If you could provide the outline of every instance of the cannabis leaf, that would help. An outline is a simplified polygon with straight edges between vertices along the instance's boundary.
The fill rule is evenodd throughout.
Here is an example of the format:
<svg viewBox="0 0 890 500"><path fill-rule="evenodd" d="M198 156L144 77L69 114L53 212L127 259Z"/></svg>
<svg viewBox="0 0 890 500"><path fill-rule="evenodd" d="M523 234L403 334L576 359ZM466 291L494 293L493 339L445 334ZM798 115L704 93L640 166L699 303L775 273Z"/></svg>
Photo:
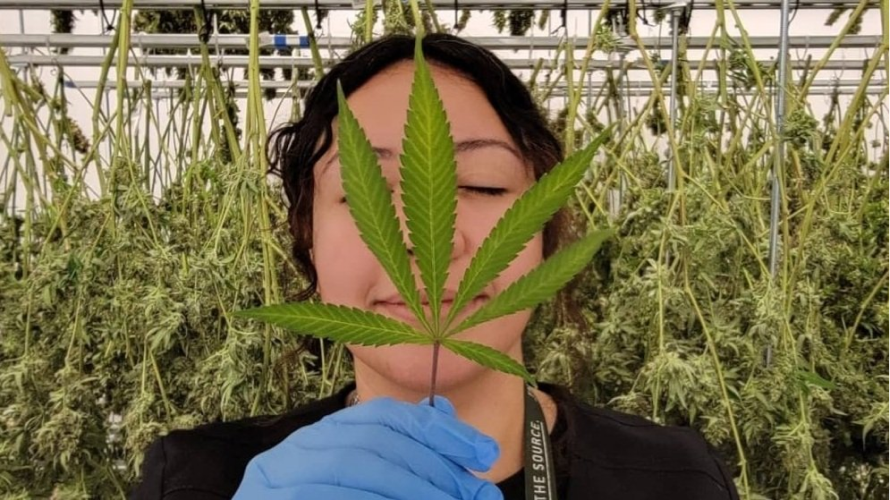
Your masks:
<svg viewBox="0 0 890 500"><path fill-rule="evenodd" d="M564 204L582 178L598 148L607 138L608 128L586 147L563 162L544 175L514 203L492 230L472 259L459 287L446 323L450 325L458 311L482 290L484 286L497 277L521 251L525 245Z"/></svg>
<svg viewBox="0 0 890 500"><path fill-rule="evenodd" d="M417 331L409 325L381 315L350 307L317 303L290 303L239 311L238 316L256 319L304 334L354 344L374 346L406 343L415 344L432 344L432 338Z"/></svg>
<svg viewBox="0 0 890 500"><path fill-rule="evenodd" d="M421 44L417 43L415 49L416 71L409 102L409 111L406 123L400 171L403 203L417 264L425 286L432 315L433 334L440 334L439 313L451 256L454 232L457 188L454 146L443 104L440 99L428 67L423 62Z"/></svg>
<svg viewBox="0 0 890 500"><path fill-rule="evenodd" d="M502 372L519 376L529 382L534 382L533 377L529 374L525 368L507 355L499 351L488 346L472 342L448 338L441 341L442 345L453 352L487 367L496 369Z"/></svg>
<svg viewBox="0 0 890 500"><path fill-rule="evenodd" d="M524 193L503 216L483 242L463 276L447 320L441 322L441 306L452 253L457 201L456 165L454 147L445 110L424 57L419 35L415 47L415 70L400 160L400 187L408 234L431 313L427 319L411 265L411 254L405 242L390 191L373 148L348 105L343 89L338 83L339 123L338 148L346 201L364 242L378 260L419 322L421 329L371 312L348 307L313 303L287 304L242 311L238 315L264 321L308 335L362 345L420 344L433 346L433 372L431 392L434 392L436 361L440 346L489 368L516 375L532 383L533 379L524 366L509 356L485 345L454 338L455 334L482 323L529 308L548 300L585 267L610 231L595 231L549 258L452 329L452 321L474 296L508 267L522 249L569 198L587 170L596 152L609 135L608 129L585 148L553 168Z"/></svg>
<svg viewBox="0 0 890 500"><path fill-rule="evenodd" d="M512 313L531 308L551 298L588 264L604 240L614 234L614 230L603 230L594 232L555 254L533 270L513 283L506 289L465 320L456 328L450 331L449 336L471 327Z"/></svg>
<svg viewBox="0 0 890 500"><path fill-rule="evenodd" d="M342 87L338 81L337 91L339 104L339 131L338 144L343 184L349 209L355 220L363 240L379 261L412 312L425 323L425 319L410 263L409 257L386 179L383 175L374 150L346 102Z"/></svg>

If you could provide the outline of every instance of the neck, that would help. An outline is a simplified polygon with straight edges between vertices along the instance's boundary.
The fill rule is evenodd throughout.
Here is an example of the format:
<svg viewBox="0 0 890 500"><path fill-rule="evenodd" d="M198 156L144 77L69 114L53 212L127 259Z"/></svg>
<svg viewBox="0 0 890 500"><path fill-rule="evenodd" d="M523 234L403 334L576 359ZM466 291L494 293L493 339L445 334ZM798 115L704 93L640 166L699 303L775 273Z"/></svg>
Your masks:
<svg viewBox="0 0 890 500"><path fill-rule="evenodd" d="M449 399L455 407L459 419L496 440L500 447L501 453L499 459L488 472L476 474L480 477L496 483L508 478L522 468L523 460L524 416L524 382L520 378L491 370L487 370L467 384L441 388L437 393ZM355 370L358 396L362 402L378 397L386 396L403 401L415 403L430 395L401 386L377 373L356 359ZM536 395L541 403L549 429L555 420L555 405L546 394L536 390Z"/></svg>

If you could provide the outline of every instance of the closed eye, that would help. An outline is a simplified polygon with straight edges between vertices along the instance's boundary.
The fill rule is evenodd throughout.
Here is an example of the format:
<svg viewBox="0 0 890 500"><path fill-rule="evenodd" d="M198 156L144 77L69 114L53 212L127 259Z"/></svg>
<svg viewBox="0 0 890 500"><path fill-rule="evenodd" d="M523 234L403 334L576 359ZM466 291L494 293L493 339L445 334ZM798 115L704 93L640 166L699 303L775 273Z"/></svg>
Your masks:
<svg viewBox="0 0 890 500"><path fill-rule="evenodd" d="M499 196L504 194L508 191L504 188L493 187L477 186L459 186L460 190L468 191L475 194L486 196ZM347 201L345 196L340 199L340 203L344 205Z"/></svg>
<svg viewBox="0 0 890 500"><path fill-rule="evenodd" d="M497 196L505 194L508 190L504 188L493 187L477 186L459 186L459 190L460 189L476 194L487 196Z"/></svg>

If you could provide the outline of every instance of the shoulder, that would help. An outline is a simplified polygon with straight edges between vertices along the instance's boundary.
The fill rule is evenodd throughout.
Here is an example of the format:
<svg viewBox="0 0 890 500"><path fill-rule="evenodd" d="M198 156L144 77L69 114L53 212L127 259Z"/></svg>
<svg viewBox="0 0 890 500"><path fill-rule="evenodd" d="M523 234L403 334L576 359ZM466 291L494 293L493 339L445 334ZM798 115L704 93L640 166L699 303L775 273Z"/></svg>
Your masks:
<svg viewBox="0 0 890 500"><path fill-rule="evenodd" d="M255 456L273 447L299 428L316 422L325 416L342 408L349 387L334 396L314 402L282 415L257 417L228 422L219 422L207 424L188 430L173 431L155 441L146 452L143 463L142 480L130 496L131 500L206 500L232 497L241 481L248 462Z"/></svg>
<svg viewBox="0 0 890 500"><path fill-rule="evenodd" d="M698 432L691 428L659 425L644 418L586 404L573 397L565 389L554 388L554 396L565 419L567 427L565 437L572 461L586 469L588 474L599 475L609 479L604 483L600 478L599 485L606 485L610 481L615 482L617 488L630 488L622 498L649 498L647 494L633 495L633 490L659 492L659 498L673 498L671 491L677 492L676 498L693 499L715 499L734 500L738 498L731 476L716 453Z"/></svg>

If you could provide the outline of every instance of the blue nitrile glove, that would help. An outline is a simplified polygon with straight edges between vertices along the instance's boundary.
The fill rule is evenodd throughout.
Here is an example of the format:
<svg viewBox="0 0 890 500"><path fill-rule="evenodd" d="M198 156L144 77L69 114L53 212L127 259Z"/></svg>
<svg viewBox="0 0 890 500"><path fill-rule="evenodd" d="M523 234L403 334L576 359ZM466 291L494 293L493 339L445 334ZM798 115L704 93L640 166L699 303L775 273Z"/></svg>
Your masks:
<svg viewBox="0 0 890 500"><path fill-rule="evenodd" d="M293 433L281 443L251 460L234 500L504 500L501 491L492 483L476 477L466 469L486 472L497 459L500 451L496 442L455 417L454 406L446 399L437 395L434 408L425 403L417 405L381 398L339 411Z"/></svg>

